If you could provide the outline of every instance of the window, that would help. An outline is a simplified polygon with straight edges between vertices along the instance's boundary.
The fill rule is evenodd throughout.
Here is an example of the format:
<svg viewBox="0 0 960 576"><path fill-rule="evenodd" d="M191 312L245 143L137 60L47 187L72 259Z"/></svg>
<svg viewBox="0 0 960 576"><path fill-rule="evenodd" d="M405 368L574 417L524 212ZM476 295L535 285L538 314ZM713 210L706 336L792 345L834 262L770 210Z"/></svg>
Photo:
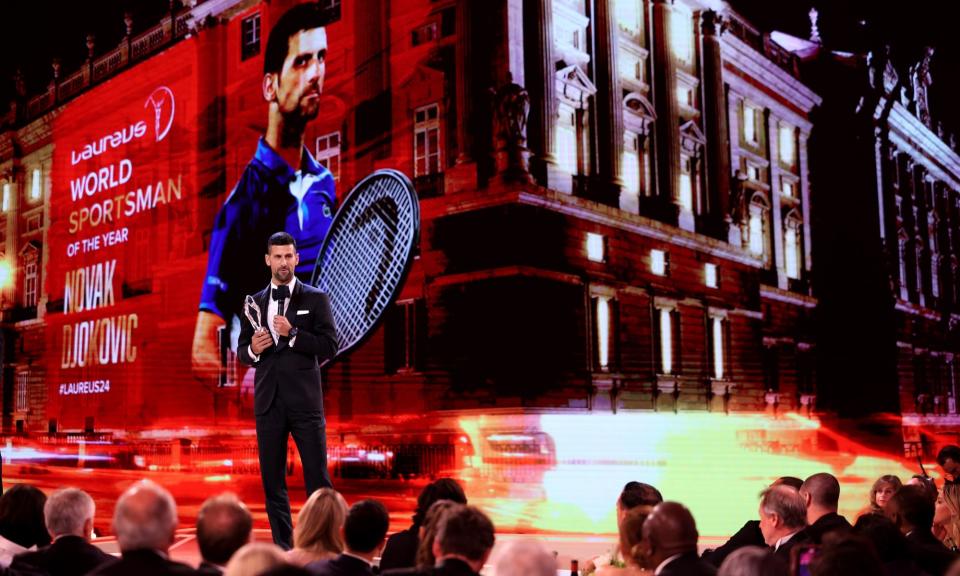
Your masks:
<svg viewBox="0 0 960 576"><path fill-rule="evenodd" d="M425 301L421 299L398 301L388 312L384 327L384 345L385 373L391 374L421 370L424 364L425 354L427 321Z"/></svg>
<svg viewBox="0 0 960 576"><path fill-rule="evenodd" d="M671 16L671 25L672 45L674 54L679 61L684 64L688 64L692 63L694 34L692 15L675 6L673 14Z"/></svg>
<svg viewBox="0 0 960 576"><path fill-rule="evenodd" d="M781 195L792 198L796 198L795 186L793 182L787 179L781 178Z"/></svg>
<svg viewBox="0 0 960 576"><path fill-rule="evenodd" d="M907 268L908 254L908 238L904 229L900 228L898 236L899 275L900 285L900 296L902 300L909 300L909 289Z"/></svg>
<svg viewBox="0 0 960 576"><path fill-rule="evenodd" d="M661 250L653 249L650 253L650 264L652 273L659 276L667 276L669 268L668 259L668 254Z"/></svg>
<svg viewBox="0 0 960 576"><path fill-rule="evenodd" d="M11 192L11 183L3 183L2 202L2 212L8 212L10 208Z"/></svg>
<svg viewBox="0 0 960 576"><path fill-rule="evenodd" d="M757 124L758 109L748 104L744 103L743 108L743 133L745 142L756 145L759 143Z"/></svg>
<svg viewBox="0 0 960 576"><path fill-rule="evenodd" d="M416 46L436 40L438 37L438 29L437 22L430 22L416 29L412 33L412 42L413 46Z"/></svg>
<svg viewBox="0 0 960 576"><path fill-rule="evenodd" d="M726 342L725 329L725 320L723 316L718 314L711 314L709 318L710 324L710 340L709 344L710 356L710 363L712 371L712 378L716 380L723 380L725 376L725 346Z"/></svg>
<svg viewBox="0 0 960 576"><path fill-rule="evenodd" d="M757 182L761 181L761 172L759 167L753 164L747 163L747 175L749 180Z"/></svg>
<svg viewBox="0 0 960 576"><path fill-rule="evenodd" d="M710 288L718 288L719 282L718 268L717 265L710 263L705 263L704 268L705 285Z"/></svg>
<svg viewBox="0 0 960 576"><path fill-rule="evenodd" d="M621 78L633 81L643 81L643 72L641 58L634 53L621 50L620 55L620 68Z"/></svg>
<svg viewBox="0 0 960 576"><path fill-rule="evenodd" d="M665 375L671 375L675 373L677 368L675 364L677 335L676 309L673 305L663 304L655 306L654 327L656 337L657 359L657 373Z"/></svg>
<svg viewBox="0 0 960 576"><path fill-rule="evenodd" d="M640 10L639 5L642 0L616 0L616 13L617 19L620 29L635 37L639 33L640 27Z"/></svg>
<svg viewBox="0 0 960 576"><path fill-rule="evenodd" d="M799 279L800 275L800 248L798 223L788 221L786 227L784 234L784 247L786 271L787 277L793 279Z"/></svg>
<svg viewBox="0 0 960 576"><path fill-rule="evenodd" d="M260 53L261 37L261 20L260 13L258 12L248 17L243 19L241 23L241 34L242 38L241 47L241 59L246 60Z"/></svg>
<svg viewBox="0 0 960 576"><path fill-rule="evenodd" d="M597 363L599 368L603 370L609 369L610 357L610 341L611 327L610 298L603 296L594 297L595 304L597 345Z"/></svg>
<svg viewBox="0 0 960 576"><path fill-rule="evenodd" d="M605 240L603 235L594 233L587 233L586 242L587 255L589 260L595 262L604 262L605 258Z"/></svg>
<svg viewBox="0 0 960 576"><path fill-rule="evenodd" d="M557 160L560 167L565 171L571 174L578 174L578 161L579 149L577 139L576 112L565 105L561 105L556 135Z"/></svg>
<svg viewBox="0 0 960 576"><path fill-rule="evenodd" d="M415 176L424 176L441 172L439 107L436 103L427 106L419 108L415 111Z"/></svg>
<svg viewBox="0 0 960 576"><path fill-rule="evenodd" d="M694 167L694 159L687 154L681 154L681 160L680 165L681 169L679 185L679 203L681 208L688 211L694 210L695 182L696 177Z"/></svg>
<svg viewBox="0 0 960 576"><path fill-rule="evenodd" d="M624 189L632 193L646 195L648 191L647 184L649 180L649 156L646 149L646 138L629 131L625 131L625 135L622 168L622 176L624 183Z"/></svg>
<svg viewBox="0 0 960 576"><path fill-rule="evenodd" d="M683 107L694 107L694 94L693 89L686 87L681 86L677 88L677 99L679 104Z"/></svg>
<svg viewBox="0 0 960 576"><path fill-rule="evenodd" d="M749 208L748 235L748 247L750 252L757 256L764 257L767 253L767 221L769 210L769 206L766 200L760 193L756 193L751 200Z"/></svg>
<svg viewBox="0 0 960 576"><path fill-rule="evenodd" d="M316 143L316 160L330 171L334 179L339 182L340 178L340 132L338 131L318 137Z"/></svg>
<svg viewBox="0 0 960 576"><path fill-rule="evenodd" d="M38 296L38 286L39 282L38 275L38 252L35 247L25 252L23 261L24 271L23 300L24 307L33 307L37 306Z"/></svg>
<svg viewBox="0 0 960 576"><path fill-rule="evenodd" d="M781 163L790 166L796 165L796 148L795 131L793 127L788 124L780 123L779 128L779 156Z"/></svg>
<svg viewBox="0 0 960 576"><path fill-rule="evenodd" d="M32 177L30 193L30 201L38 201L42 196L42 185L41 178L42 174L40 168L35 168L32 172Z"/></svg>
<svg viewBox="0 0 960 576"><path fill-rule="evenodd" d="M17 371L16 388L16 395L15 410L18 412L26 412L28 409L27 394L28 383L30 374L30 370Z"/></svg>

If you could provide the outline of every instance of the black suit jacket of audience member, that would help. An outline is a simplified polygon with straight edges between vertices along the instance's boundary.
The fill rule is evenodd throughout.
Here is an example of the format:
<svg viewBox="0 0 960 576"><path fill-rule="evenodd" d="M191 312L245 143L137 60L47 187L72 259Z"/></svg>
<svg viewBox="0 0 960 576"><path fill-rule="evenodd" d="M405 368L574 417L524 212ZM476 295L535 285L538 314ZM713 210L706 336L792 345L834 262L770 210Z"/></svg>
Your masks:
<svg viewBox="0 0 960 576"><path fill-rule="evenodd" d="M416 567L416 555L419 544L419 526L414 525L407 529L394 534L389 537L383 551L380 563L380 571Z"/></svg>
<svg viewBox="0 0 960 576"><path fill-rule="evenodd" d="M836 513L828 513L821 517L815 522L805 529L806 534L813 543L818 545L822 543L822 539L825 534L831 532L848 532L852 527L846 518Z"/></svg>
<svg viewBox="0 0 960 576"><path fill-rule="evenodd" d="M695 552L689 552L680 556L663 567L658 576L712 576L717 574L717 568L707 562L700 559Z"/></svg>
<svg viewBox="0 0 960 576"><path fill-rule="evenodd" d="M311 562L306 565L306 569L315 576L373 576L375 573L370 564L361 559L341 553L339 556L328 560L323 560Z"/></svg>
<svg viewBox="0 0 960 576"><path fill-rule="evenodd" d="M157 551L149 549L143 549L123 552L122 557L117 561L103 566L89 573L90 576L195 576L198 572L188 565L170 560Z"/></svg>
<svg viewBox="0 0 960 576"><path fill-rule="evenodd" d="M813 543L805 528L792 536L788 541L784 543L774 552L776 556L780 557L790 565L791 557L791 550L798 545Z"/></svg>
<svg viewBox="0 0 960 576"><path fill-rule="evenodd" d="M749 520L728 541L716 549L705 551L702 557L703 560L718 568L722 564L726 557L736 550L746 546L753 546L766 547L759 520Z"/></svg>
<svg viewBox="0 0 960 576"><path fill-rule="evenodd" d="M196 571L198 575L205 576L221 576L223 573L223 569L217 565L206 561L202 561L198 567Z"/></svg>
<svg viewBox="0 0 960 576"><path fill-rule="evenodd" d="M79 536L67 535L58 538L48 546L35 551L25 553L15 556L6 574L19 576L36 575L63 576L82 576L104 564L118 562L117 558L102 551Z"/></svg>
<svg viewBox="0 0 960 576"><path fill-rule="evenodd" d="M392 570L381 572L382 576L478 576L467 563L461 560L452 558L449 558L442 561L439 565L420 569L412 568L414 569Z"/></svg>
<svg viewBox="0 0 960 576"><path fill-rule="evenodd" d="M932 534L930 530L915 529L906 536L909 552L920 568L934 576L943 575L957 557Z"/></svg>

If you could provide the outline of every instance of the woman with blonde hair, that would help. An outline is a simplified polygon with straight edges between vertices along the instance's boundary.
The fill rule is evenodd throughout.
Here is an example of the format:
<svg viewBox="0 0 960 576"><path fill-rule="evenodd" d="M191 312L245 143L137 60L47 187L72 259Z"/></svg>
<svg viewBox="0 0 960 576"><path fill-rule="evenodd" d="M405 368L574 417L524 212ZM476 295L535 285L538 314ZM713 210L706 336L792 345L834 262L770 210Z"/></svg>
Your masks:
<svg viewBox="0 0 960 576"><path fill-rule="evenodd" d="M947 483L940 492L936 504L933 526L933 531L948 549L957 552L960 545L960 485Z"/></svg>
<svg viewBox="0 0 960 576"><path fill-rule="evenodd" d="M311 495L299 512L294 532L294 548L287 552L286 558L289 563L303 567L310 562L334 558L344 550L342 531L348 508L346 502L341 494L330 488L321 488Z"/></svg>
<svg viewBox="0 0 960 576"><path fill-rule="evenodd" d="M891 498L902 486L901 480L896 475L883 475L875 481L869 493L869 509L863 513L878 513L882 514L884 509Z"/></svg>
<svg viewBox="0 0 960 576"><path fill-rule="evenodd" d="M286 564L286 560L283 550L274 544L270 543L256 542L246 544L234 553L227 565L223 574L225 576L256 576L272 568Z"/></svg>

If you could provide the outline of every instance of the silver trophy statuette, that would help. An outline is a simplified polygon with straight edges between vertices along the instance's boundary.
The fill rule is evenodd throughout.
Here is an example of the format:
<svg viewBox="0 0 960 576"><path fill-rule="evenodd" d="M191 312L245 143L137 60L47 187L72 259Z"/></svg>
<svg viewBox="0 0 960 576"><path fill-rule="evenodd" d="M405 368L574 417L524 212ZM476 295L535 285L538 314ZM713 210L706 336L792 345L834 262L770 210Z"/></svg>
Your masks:
<svg viewBox="0 0 960 576"><path fill-rule="evenodd" d="M245 315L253 327L255 332L258 332L261 328L260 320L261 316L261 311L255 299L251 295L247 295L244 304L244 311Z"/></svg>

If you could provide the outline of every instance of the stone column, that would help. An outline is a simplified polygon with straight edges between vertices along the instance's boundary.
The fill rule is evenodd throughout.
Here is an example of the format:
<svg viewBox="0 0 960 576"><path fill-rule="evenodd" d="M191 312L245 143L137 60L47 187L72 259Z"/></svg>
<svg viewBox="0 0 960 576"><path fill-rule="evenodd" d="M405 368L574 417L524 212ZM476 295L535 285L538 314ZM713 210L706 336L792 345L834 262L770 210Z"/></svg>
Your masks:
<svg viewBox="0 0 960 576"><path fill-rule="evenodd" d="M669 203L678 205L680 159L679 140L679 116L676 89L677 66L671 43L672 0L653 0L653 58L652 62L654 102L657 119L655 123L658 194L665 205Z"/></svg>
<svg viewBox="0 0 960 576"><path fill-rule="evenodd" d="M767 110L766 117L767 138L769 153L769 175L771 212L770 217L770 224L773 228L772 243L772 259L776 273L778 287L782 289L788 289L788 280L785 267L783 222L781 210L781 191L779 157L779 130L776 117Z"/></svg>
<svg viewBox="0 0 960 576"><path fill-rule="evenodd" d="M702 45L705 128L707 140L706 151L706 165L708 209L712 223L713 232L721 239L727 239L727 231L724 222L729 213L731 168L729 135L725 94L723 78L720 36L718 29L719 17L714 11L709 10L703 13L702 28Z"/></svg>
<svg viewBox="0 0 960 576"><path fill-rule="evenodd" d="M555 187L557 164L554 154L557 110L555 68L553 49L553 0L526 0L524 4L523 16L525 43L524 47L525 67L527 78L526 87L530 97L530 112L527 139L531 155L531 171L540 185Z"/></svg>
<svg viewBox="0 0 960 576"><path fill-rule="evenodd" d="M456 51L456 101L458 117L457 130L459 154L457 160L457 165L473 161L472 131L473 125L473 95L474 97L472 35L471 0L458 0L456 8L456 32L457 36Z"/></svg>
<svg viewBox="0 0 960 576"><path fill-rule="evenodd" d="M596 96L598 148L598 189L592 196L600 202L615 207L619 206L620 191L623 185L621 174L624 134L622 91L617 62L618 42L618 26L616 19L614 0L596 0L594 24L596 31L596 82L598 89Z"/></svg>

